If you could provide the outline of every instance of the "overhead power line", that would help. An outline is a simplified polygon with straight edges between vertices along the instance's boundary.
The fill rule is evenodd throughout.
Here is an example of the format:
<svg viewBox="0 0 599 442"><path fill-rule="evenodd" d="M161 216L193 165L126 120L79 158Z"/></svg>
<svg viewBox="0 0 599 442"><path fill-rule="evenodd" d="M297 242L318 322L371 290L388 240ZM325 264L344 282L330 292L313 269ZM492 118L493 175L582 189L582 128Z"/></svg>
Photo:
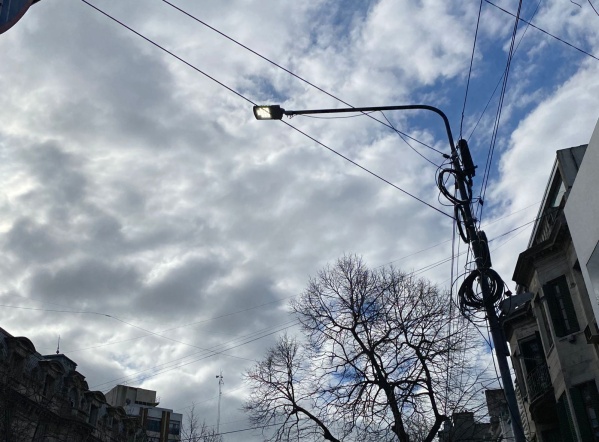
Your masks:
<svg viewBox="0 0 599 442"><path fill-rule="evenodd" d="M545 30L540 28L528 21L521 18L517 18L537 30L551 37L572 48L598 61L599 61L599 58L592 54L554 35ZM512 17L516 17L516 15L509 11L497 5L489 0L485 0L485 2L491 5L507 14L511 15Z"/></svg>
<svg viewBox="0 0 599 442"><path fill-rule="evenodd" d="M336 151L298 128L283 120L281 120L284 124L288 126L307 137L313 141L337 155L361 169L398 190L427 206L440 213L454 220L454 217L439 209L433 206L425 201L405 190L396 185L379 175L373 172L359 164L342 154Z"/></svg>
<svg viewBox="0 0 599 442"><path fill-rule="evenodd" d="M299 322L295 322L294 324L279 329L255 338L239 344L229 347L222 351L216 351L212 354L204 355L196 359L174 366L162 369L154 373L140 375L159 366L156 366L137 372L133 374L110 380L94 386L89 389L96 388L108 384L112 384L117 381L122 382L129 382L142 379L143 380L160 375L173 370L208 358L242 346L279 332L299 324ZM158 365L164 365L171 362L166 362L168 363Z"/></svg>
<svg viewBox="0 0 599 442"><path fill-rule="evenodd" d="M105 16L132 32L149 43L155 46L199 73L233 93L242 99L254 105L257 105L255 103L234 89L228 86L194 65L188 62L174 53L142 34L106 12L85 0L81 0L81 1Z"/></svg>
<svg viewBox="0 0 599 442"><path fill-rule="evenodd" d="M239 97L255 106L257 104L243 95L239 92L223 83L192 64L145 36L99 8L91 4L86 0L80 0L92 8L145 40L193 69L233 93ZM283 121L283 123L344 159L354 165L374 176L380 180L400 191L448 217L452 218L454 217L442 211L385 179L363 166L352 160L309 135L290 124ZM396 130L393 126L389 126L391 129ZM372 118L369 114L364 114L366 115ZM349 103L348 106L353 107Z"/></svg>
<svg viewBox="0 0 599 442"><path fill-rule="evenodd" d="M495 87L480 116L469 135L467 139L471 139L487 110L496 92L503 80L505 75L505 69L499 78ZM527 23L527 27L525 28L514 51L515 54L517 52L530 26L530 23L525 21ZM540 6L542 0L539 0L531 17L529 21L531 21L536 15Z"/></svg>
<svg viewBox="0 0 599 442"><path fill-rule="evenodd" d="M465 110L467 101L470 82L474 57L480 21L482 9L483 0L480 0L477 21L472 50L469 68L467 79L466 88L463 106L460 123L460 134L459 138L462 139L463 125Z"/></svg>
<svg viewBox="0 0 599 442"><path fill-rule="evenodd" d="M519 0L518 9L513 28L510 46L506 63L506 67L504 72L502 88L500 94L496 115L495 122L484 172L479 200L480 203L478 220L480 225L484 204L484 200L490 176L493 157L497 139L502 112L507 86L514 49L518 27L520 14L522 6L522 0Z"/></svg>
<svg viewBox="0 0 599 442"><path fill-rule="evenodd" d="M306 84L349 107L354 107L349 103L320 87L297 74L285 67L244 44L183 9L166 0L161 0L166 4L170 6L193 20L218 34L244 49L248 51L274 66ZM444 153L423 142L420 141L398 130L386 119L387 123L374 117L368 112L360 112L364 115L402 135L444 156ZM413 150L415 150L406 140L402 138L405 143ZM350 117L326 117L325 118L351 118ZM306 116L310 118L323 118L323 117Z"/></svg>

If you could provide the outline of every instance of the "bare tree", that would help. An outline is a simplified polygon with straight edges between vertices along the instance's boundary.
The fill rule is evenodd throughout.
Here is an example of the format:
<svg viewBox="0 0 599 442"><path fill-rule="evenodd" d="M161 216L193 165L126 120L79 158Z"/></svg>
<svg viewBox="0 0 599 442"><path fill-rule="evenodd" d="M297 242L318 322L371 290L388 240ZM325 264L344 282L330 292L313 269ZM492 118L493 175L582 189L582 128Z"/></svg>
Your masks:
<svg viewBox="0 0 599 442"><path fill-rule="evenodd" d="M223 439L221 435L217 433L213 427L209 427L204 420L200 425L198 416L195 408L195 404L193 404L190 410L186 414L185 422L182 426L181 431L181 442L222 442Z"/></svg>
<svg viewBox="0 0 599 442"><path fill-rule="evenodd" d="M368 269L358 256L345 256L310 280L306 290L292 306L301 324L307 340L303 344L285 335L247 375L252 390L245 407L254 426L273 426L270 438L276 441L289 440L293 438L336 441L349 439L366 440L432 441L451 412L462 409L481 387L480 372L465 370L469 364L461 362L459 370L466 373L470 387L451 388L450 378L454 376L459 359L473 342L459 339L461 330L450 326L457 315L452 308L449 296L430 283L390 268Z"/></svg>

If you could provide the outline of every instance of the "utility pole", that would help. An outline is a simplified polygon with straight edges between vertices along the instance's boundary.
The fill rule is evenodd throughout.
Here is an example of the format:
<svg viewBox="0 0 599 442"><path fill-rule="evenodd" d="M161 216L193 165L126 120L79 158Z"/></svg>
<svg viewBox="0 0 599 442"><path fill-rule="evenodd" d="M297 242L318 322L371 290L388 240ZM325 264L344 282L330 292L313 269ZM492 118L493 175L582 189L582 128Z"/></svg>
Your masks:
<svg viewBox="0 0 599 442"><path fill-rule="evenodd" d="M455 216L461 238L467 243L471 245L476 264L476 268L464 281L459 291L461 313L465 315L484 309L491 332L510 416L515 442L526 442L508 362L509 353L505 337L500 325L495 306L503 297L504 284L501 278L492 268L489 249L485 233L476 227L476 220L472 214L472 179L475 175L475 170L466 140L460 139L456 150L448 118L440 109L428 105L416 104L407 105L330 109L286 110L277 105L253 106L254 117L259 120L281 120L283 116L338 113L363 113L381 111L406 110L424 110L434 112L443 119L451 151L450 155L443 156L451 162L451 167L440 170L437 184L443 195L453 203ZM456 196L445 187L445 178L448 174L454 177L459 196ZM477 280L480 288L480 296L473 287Z"/></svg>
<svg viewBox="0 0 599 442"><path fill-rule="evenodd" d="M460 155L453 145L451 158L453 169L444 169L439 176L438 184L443 194L454 203L456 221L459 225L460 235L465 242L471 245L476 264L476 268L464 281L459 291L461 312L466 316L470 311L484 310L490 329L500 372L514 436L516 442L525 442L525 438L513 384L508 364L509 351L505 337L496 312L496 303L500 301L503 295L504 283L496 272L492 268L487 238L483 230L476 229L476 220L472 214L472 178L475 174L475 170L466 140L460 139L458 143ZM454 175L456 184L460 197L451 197L447 189L442 189L444 173ZM481 295L477 294L473 286L478 279ZM460 223L465 224L463 229Z"/></svg>
<svg viewBox="0 0 599 442"><path fill-rule="evenodd" d="M220 375L217 375L216 378L219 379L219 391L218 404L217 421L217 425L216 430L217 434L220 434L220 423L221 407L222 387L223 383L224 385L224 381L222 371L221 371Z"/></svg>

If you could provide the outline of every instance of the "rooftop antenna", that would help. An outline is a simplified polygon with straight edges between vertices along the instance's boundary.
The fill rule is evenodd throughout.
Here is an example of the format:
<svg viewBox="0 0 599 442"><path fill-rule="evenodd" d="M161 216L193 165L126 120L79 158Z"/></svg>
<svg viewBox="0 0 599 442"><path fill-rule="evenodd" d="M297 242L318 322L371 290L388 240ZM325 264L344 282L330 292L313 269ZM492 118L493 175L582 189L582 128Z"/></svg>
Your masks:
<svg viewBox="0 0 599 442"><path fill-rule="evenodd" d="M58 337L58 341L56 353L58 355L60 352L60 334Z"/></svg>
<svg viewBox="0 0 599 442"><path fill-rule="evenodd" d="M219 379L219 391L218 406L217 423L216 430L217 434L220 434L220 423L221 405L222 389L222 385L224 385L224 381L222 371L221 371L220 375L217 375L216 378Z"/></svg>

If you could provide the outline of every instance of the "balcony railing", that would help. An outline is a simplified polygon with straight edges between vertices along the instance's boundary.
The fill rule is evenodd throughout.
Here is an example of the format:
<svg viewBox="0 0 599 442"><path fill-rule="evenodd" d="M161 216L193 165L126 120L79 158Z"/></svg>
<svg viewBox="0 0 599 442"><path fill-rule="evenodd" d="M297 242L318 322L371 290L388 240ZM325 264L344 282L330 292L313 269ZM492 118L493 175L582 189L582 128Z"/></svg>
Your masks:
<svg viewBox="0 0 599 442"><path fill-rule="evenodd" d="M537 399L547 392L551 390L552 386L550 377L547 365L541 364L531 371L527 376L526 380L530 403L533 403Z"/></svg>
<svg viewBox="0 0 599 442"><path fill-rule="evenodd" d="M538 231L535 243L538 244L549 238L559 214L560 209L561 208L557 207L546 208L543 214L541 219L539 220L539 224Z"/></svg>

